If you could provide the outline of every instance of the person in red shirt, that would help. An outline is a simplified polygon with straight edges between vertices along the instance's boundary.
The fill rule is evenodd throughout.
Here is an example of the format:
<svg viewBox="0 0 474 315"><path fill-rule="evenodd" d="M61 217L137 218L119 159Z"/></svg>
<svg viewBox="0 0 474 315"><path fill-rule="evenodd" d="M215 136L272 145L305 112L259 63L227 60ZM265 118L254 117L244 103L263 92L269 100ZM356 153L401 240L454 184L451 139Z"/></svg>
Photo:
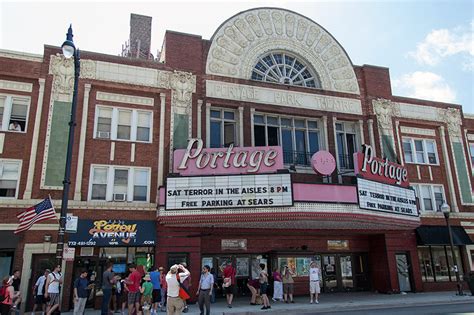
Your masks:
<svg viewBox="0 0 474 315"><path fill-rule="evenodd" d="M161 309L162 311L166 311L167 294L167 290L166 273L164 270L164 267L160 266L159 269L160 274L161 294Z"/></svg>
<svg viewBox="0 0 474 315"><path fill-rule="evenodd" d="M232 265L232 261L228 261L226 267L221 266L221 269L223 273L224 282L223 283L223 288L226 295L227 302L228 306L228 308L232 308L232 304L234 288L236 281L235 277L236 275L236 270Z"/></svg>
<svg viewBox="0 0 474 315"><path fill-rule="evenodd" d="M139 289L142 276L137 270L136 264L131 263L133 264L129 264L129 271L131 272L127 279L124 280L127 286L128 292L128 304L129 314L134 314L134 306L137 313L138 313L140 306L140 293Z"/></svg>

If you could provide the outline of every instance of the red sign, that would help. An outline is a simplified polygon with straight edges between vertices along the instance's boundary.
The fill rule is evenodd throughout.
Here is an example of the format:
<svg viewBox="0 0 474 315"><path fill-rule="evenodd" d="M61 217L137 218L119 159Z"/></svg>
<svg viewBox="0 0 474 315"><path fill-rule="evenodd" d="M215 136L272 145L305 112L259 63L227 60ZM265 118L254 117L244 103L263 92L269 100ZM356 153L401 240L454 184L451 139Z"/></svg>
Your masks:
<svg viewBox="0 0 474 315"><path fill-rule="evenodd" d="M324 175L329 175L333 173L336 167L336 163L335 159L330 152L322 150L317 152L312 156L311 161L312 167L315 172Z"/></svg>
<svg viewBox="0 0 474 315"><path fill-rule="evenodd" d="M365 144L363 152L354 153L354 159L356 167L355 169L355 173L366 179L404 187L409 187L409 183L407 174L407 170L404 166L385 160L375 157L371 146Z"/></svg>

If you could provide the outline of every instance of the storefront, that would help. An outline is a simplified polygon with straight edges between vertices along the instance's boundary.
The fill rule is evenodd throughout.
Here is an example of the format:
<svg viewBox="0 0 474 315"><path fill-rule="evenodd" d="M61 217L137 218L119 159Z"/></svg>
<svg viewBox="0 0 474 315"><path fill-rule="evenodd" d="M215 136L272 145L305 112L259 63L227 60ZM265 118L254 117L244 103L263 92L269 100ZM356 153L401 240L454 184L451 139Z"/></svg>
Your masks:
<svg viewBox="0 0 474 315"><path fill-rule="evenodd" d="M0 238L2 241L0 247L0 275L3 280L3 277L12 274L13 263L15 250L17 246L18 240L18 236L14 235L11 231L0 231Z"/></svg>

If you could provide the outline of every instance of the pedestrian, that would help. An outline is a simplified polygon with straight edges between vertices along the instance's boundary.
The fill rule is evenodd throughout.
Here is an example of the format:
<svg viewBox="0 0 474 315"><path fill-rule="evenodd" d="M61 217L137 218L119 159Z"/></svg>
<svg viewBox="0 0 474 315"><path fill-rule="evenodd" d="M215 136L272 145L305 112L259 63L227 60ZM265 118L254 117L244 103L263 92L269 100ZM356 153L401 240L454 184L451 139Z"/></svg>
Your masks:
<svg viewBox="0 0 474 315"><path fill-rule="evenodd" d="M140 309L140 284L142 277L140 273L137 269L137 266L132 262L129 266L130 275L128 277L125 281L128 291L128 314L133 314L135 310L138 313Z"/></svg>
<svg viewBox="0 0 474 315"><path fill-rule="evenodd" d="M0 303L0 307L1 315L10 315L11 309L12 309L13 301L15 298L15 293L14 289L12 285L13 281L13 277L7 276L3 279L2 283L2 287L0 289L0 293L3 297L4 298L2 302Z"/></svg>
<svg viewBox="0 0 474 315"><path fill-rule="evenodd" d="M204 315L204 305L206 309L206 315L210 315L210 302L213 291L214 279L213 275L210 272L210 266L206 265L202 269L202 273L200 279L196 295L198 295L198 301L201 315Z"/></svg>
<svg viewBox="0 0 474 315"><path fill-rule="evenodd" d="M112 294L112 290L114 283L115 285L116 280L115 276L112 270L113 266L113 263L109 261L110 262L107 262L105 271L103 272L102 281L102 286L103 296L101 308L101 315L108 315L109 313L110 302Z"/></svg>
<svg viewBox="0 0 474 315"><path fill-rule="evenodd" d="M152 299L152 305L151 314L155 314L157 313L159 308L160 308L160 302L162 301L161 296L161 281L160 279L161 275L158 267L155 266L150 274L151 282L153 286Z"/></svg>
<svg viewBox="0 0 474 315"><path fill-rule="evenodd" d="M21 292L20 294L21 277L20 279L21 274L20 270L14 270L12 277L13 279L12 285L14 289L14 292L15 296L13 300L13 302L12 309L18 310L17 309L19 308L19 304L22 302Z"/></svg>
<svg viewBox="0 0 474 315"><path fill-rule="evenodd" d="M223 285L224 293L226 294L227 306L228 308L232 308L232 305L234 288L236 281L235 279L236 271L232 264L232 261L228 260L227 263L226 267L222 266L221 265L221 269L223 273Z"/></svg>
<svg viewBox="0 0 474 315"><path fill-rule="evenodd" d="M128 299L128 290L127 286L125 282L125 279L121 279L119 282L120 286L120 295L119 302L121 306L121 315L124 315L125 313L125 309L127 305Z"/></svg>
<svg viewBox="0 0 474 315"><path fill-rule="evenodd" d="M45 293L44 298L49 299L47 309L47 315L51 315L55 310L59 310L60 306L60 287L63 282L63 278L61 274L61 265L57 264L53 270L53 272L48 275L46 284Z"/></svg>
<svg viewBox="0 0 474 315"><path fill-rule="evenodd" d="M265 272L266 266L266 265L262 263L259 265L261 269L259 276L260 290L260 295L262 299L263 305L262 310L270 309L271 308L269 300L267 295L268 285L268 275L266 271Z"/></svg>
<svg viewBox="0 0 474 315"><path fill-rule="evenodd" d="M317 266L316 262L312 261L310 265L310 271L309 269L310 278L309 276L310 284L310 304L314 303L319 304L319 299L318 299L320 292L320 270Z"/></svg>
<svg viewBox="0 0 474 315"><path fill-rule="evenodd" d="M191 275L189 275L182 283L187 292L190 292L191 284ZM187 313L188 311L188 307L187 302L188 301L184 300L184 306L183 313ZM183 262L180 264L186 268L187 268L187 266L186 262Z"/></svg>
<svg viewBox="0 0 474 315"><path fill-rule="evenodd" d="M33 290L35 298L35 303L33 307L32 314L33 315L36 313L36 308L40 307L42 311L42 314L44 314L46 309L45 299L44 297L46 281L50 271L49 269L45 269L44 274L39 277L38 278L33 288Z"/></svg>
<svg viewBox="0 0 474 315"><path fill-rule="evenodd" d="M162 311L166 311L167 299L167 289L166 274L164 268L165 267L160 266L159 269L160 275L161 295L161 309Z"/></svg>
<svg viewBox="0 0 474 315"><path fill-rule="evenodd" d="M82 269L80 275L74 282L73 288L74 288L73 292L74 304L74 315L80 315L84 314L86 303L89 295L88 292L89 282L87 278L88 272L86 269Z"/></svg>
<svg viewBox="0 0 474 315"><path fill-rule="evenodd" d="M167 315L181 315L184 308L184 304L183 299L179 296L180 288L180 283L182 284L185 279L191 274L184 266L180 265L173 265L166 276L167 290ZM181 270L183 272L178 272Z"/></svg>
<svg viewBox="0 0 474 315"><path fill-rule="evenodd" d="M291 269L289 269L287 265L284 268L282 277L283 283L284 299L285 303L294 303L293 297L294 289L294 281L293 276L295 275Z"/></svg>
<svg viewBox="0 0 474 315"><path fill-rule="evenodd" d="M250 278L247 283L247 286L252 294L250 302L250 305L257 305L256 300L259 290L260 287L258 279L252 279Z"/></svg>
<svg viewBox="0 0 474 315"><path fill-rule="evenodd" d="M283 291L282 278L280 273L278 269L278 267L276 267L273 272L272 275L274 281L273 284L274 289L273 292L273 296L272 300L275 301L282 301L283 299Z"/></svg>
<svg viewBox="0 0 474 315"><path fill-rule="evenodd" d="M150 314L150 310L152 309L153 286L154 285L150 282L151 278L149 274L146 274L144 278L143 277L144 282L142 284L140 288L140 292L142 296L141 303L144 313L145 314Z"/></svg>

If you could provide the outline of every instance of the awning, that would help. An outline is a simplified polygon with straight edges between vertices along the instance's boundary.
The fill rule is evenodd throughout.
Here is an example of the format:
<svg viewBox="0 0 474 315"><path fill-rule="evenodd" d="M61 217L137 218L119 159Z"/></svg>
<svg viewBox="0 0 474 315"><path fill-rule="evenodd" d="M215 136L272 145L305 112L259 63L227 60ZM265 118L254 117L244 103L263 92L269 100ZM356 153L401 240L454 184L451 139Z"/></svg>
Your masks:
<svg viewBox="0 0 474 315"><path fill-rule="evenodd" d="M447 226L421 226L416 229L417 239L417 245L450 245L448 230ZM459 226L453 226L451 227L453 238L453 245L469 245L474 243L465 231L463 227Z"/></svg>
<svg viewBox="0 0 474 315"><path fill-rule="evenodd" d="M14 231L7 230L9 231L0 231L0 235L1 243L0 248L3 249L14 249L18 246L17 245L19 239L18 235L16 235L12 232Z"/></svg>

